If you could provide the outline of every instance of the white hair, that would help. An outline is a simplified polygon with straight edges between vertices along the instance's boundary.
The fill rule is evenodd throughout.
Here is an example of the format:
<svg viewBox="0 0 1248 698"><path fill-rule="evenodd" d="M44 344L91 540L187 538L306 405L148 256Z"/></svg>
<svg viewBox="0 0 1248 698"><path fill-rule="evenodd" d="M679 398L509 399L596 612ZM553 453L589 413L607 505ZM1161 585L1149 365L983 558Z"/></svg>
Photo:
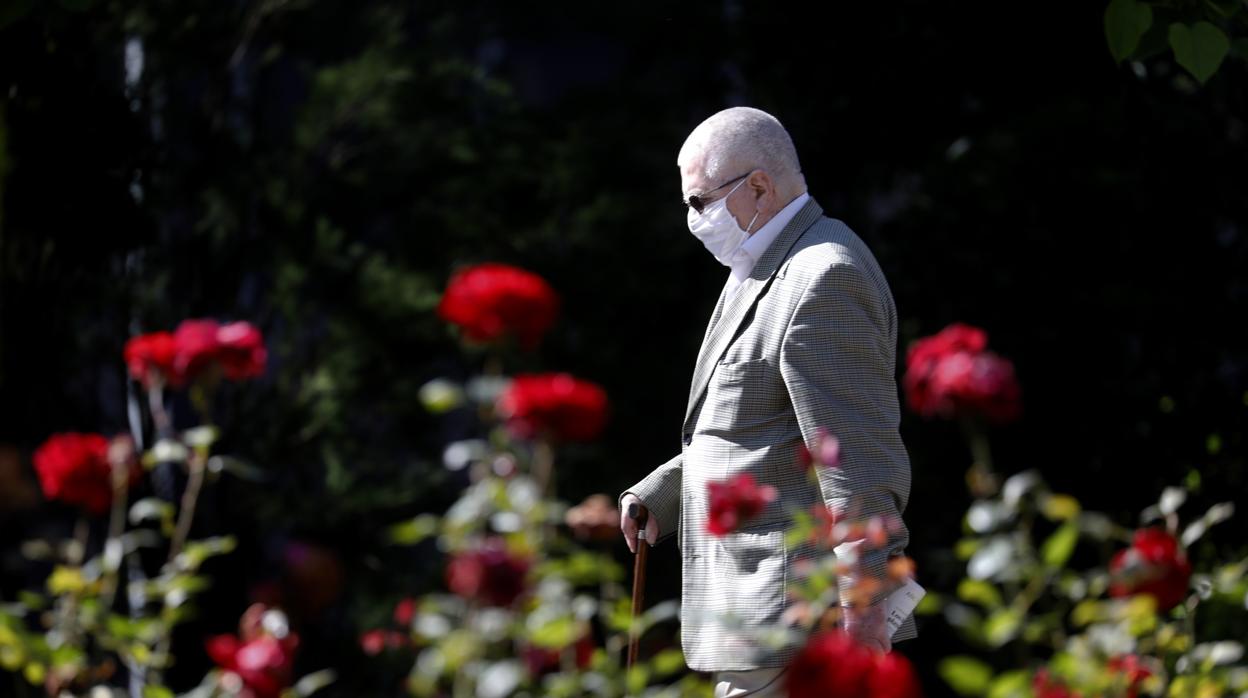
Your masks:
<svg viewBox="0 0 1248 698"><path fill-rule="evenodd" d="M753 169L764 169L779 183L804 184L796 150L789 134L775 117L761 110L748 107L733 107L716 113L697 126L687 138L678 156L677 164L682 167L695 158L703 157L702 169L708 185L743 174Z"/></svg>

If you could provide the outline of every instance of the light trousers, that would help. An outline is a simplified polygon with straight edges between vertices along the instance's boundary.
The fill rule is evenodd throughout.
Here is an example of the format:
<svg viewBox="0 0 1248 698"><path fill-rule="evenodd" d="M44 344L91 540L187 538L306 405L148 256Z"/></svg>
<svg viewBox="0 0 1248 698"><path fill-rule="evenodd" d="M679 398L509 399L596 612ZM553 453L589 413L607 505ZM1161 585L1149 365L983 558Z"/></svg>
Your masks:
<svg viewBox="0 0 1248 698"><path fill-rule="evenodd" d="M787 695L785 683L786 678L785 673L787 667L739 671L721 671L713 673L712 680L714 687L713 698L735 698L748 696L752 698L783 698Z"/></svg>

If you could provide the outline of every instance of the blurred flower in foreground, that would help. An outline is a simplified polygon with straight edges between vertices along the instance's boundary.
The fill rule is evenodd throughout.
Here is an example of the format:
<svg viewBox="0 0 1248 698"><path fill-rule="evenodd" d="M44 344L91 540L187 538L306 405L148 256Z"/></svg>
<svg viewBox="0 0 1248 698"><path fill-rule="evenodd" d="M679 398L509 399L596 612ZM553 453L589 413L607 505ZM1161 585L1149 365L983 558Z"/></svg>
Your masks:
<svg viewBox="0 0 1248 698"><path fill-rule="evenodd" d="M558 311L559 299L555 292L542 277L517 267L496 263L484 263L463 269L452 276L438 308L439 316L461 328L468 339L477 342L491 342L508 335L514 336L523 348L532 349L538 344L542 336L553 324Z"/></svg>
<svg viewBox="0 0 1248 698"><path fill-rule="evenodd" d="M33 463L46 498L81 507L89 513L98 515L108 511L113 496L111 452L114 457L126 459L118 466L131 468L130 479L131 483L139 472L132 467L133 448L125 449L124 444L129 442L129 437L121 436L116 447L100 434L68 432L50 436L33 454Z"/></svg>
<svg viewBox="0 0 1248 698"><path fill-rule="evenodd" d="M209 638L205 645L208 654L223 671L221 682L223 689L246 698L277 698L290 685L295 652L299 643L299 637L289 630L285 617L280 611L268 609L261 604L254 604L244 614L240 622L240 636L225 634Z"/></svg>
<svg viewBox="0 0 1248 698"><path fill-rule="evenodd" d="M1080 698L1081 694L1077 691L1073 691L1063 683L1053 678L1046 667L1040 667L1032 677L1032 690L1035 698Z"/></svg>
<svg viewBox="0 0 1248 698"><path fill-rule="evenodd" d="M1146 679L1154 675L1152 671L1143 664L1139 656L1133 654L1112 657L1106 664L1108 669L1122 676L1126 683L1126 698L1137 698L1140 684Z"/></svg>
<svg viewBox="0 0 1248 698"><path fill-rule="evenodd" d="M1011 362L987 350L987 336L983 329L955 322L935 335L915 341L908 350L906 375L902 379L910 407L923 416L950 418L966 414L980 415L996 423L1008 422L1018 417L1021 411L1020 390Z"/></svg>
<svg viewBox="0 0 1248 698"><path fill-rule="evenodd" d="M747 520L757 515L769 503L776 499L777 493L775 487L770 485L758 486L752 476L747 473L742 473L725 482L708 482L709 513L707 523L707 530L714 535L722 536L735 530Z"/></svg>
<svg viewBox="0 0 1248 698"><path fill-rule="evenodd" d="M605 540L614 541L619 534L620 513L610 498L602 494L595 494L587 498L579 505L570 508L565 515L565 522L579 539Z"/></svg>
<svg viewBox="0 0 1248 698"><path fill-rule="evenodd" d="M920 698L922 693L913 668L904 656L895 652L879 654L858 643L842 630L815 633L789 664L787 674L787 693L790 698L812 698L828 696L838 696L846 698Z"/></svg>
<svg viewBox="0 0 1248 698"><path fill-rule="evenodd" d="M546 648L533 645L527 643L522 645L519 654L531 676L536 678L561 669L563 651L571 651L575 667L583 671L590 667L595 647L592 636L587 631L569 648L562 650L558 648Z"/></svg>
<svg viewBox="0 0 1248 698"><path fill-rule="evenodd" d="M839 440L823 427L817 428L815 444L813 450L807 448L804 443L799 446L798 459L803 468L808 469L813 465L824 467L837 467L840 463L840 447Z"/></svg>
<svg viewBox="0 0 1248 698"><path fill-rule="evenodd" d="M215 367L219 367L225 379L237 381L257 377L263 373L268 358L261 332L248 322L234 322L223 325L212 319L190 319L182 322L173 333L157 332L133 337L126 344L123 355L131 376L148 387L157 384L166 384L177 389L184 386Z"/></svg>
<svg viewBox="0 0 1248 698"><path fill-rule="evenodd" d="M587 441L596 438L604 427L607 419L608 402L605 391L599 386L564 373L519 374L498 398L496 409L500 416L505 419L509 429L519 438L549 437L561 441Z"/></svg>
<svg viewBox="0 0 1248 698"><path fill-rule="evenodd" d="M1152 595L1156 599L1158 611L1164 612L1181 603L1187 594L1191 572L1191 566L1175 538L1161 528L1149 527L1135 532L1131 546L1116 553L1110 561L1109 570L1111 577L1109 591L1112 596L1119 597L1143 593Z"/></svg>
<svg viewBox="0 0 1248 698"><path fill-rule="evenodd" d="M448 565L446 573L448 588L459 596L495 606L508 606L526 590L526 577L530 564L527 559L517 556L506 550L504 542L498 538L490 538L477 549L457 554Z"/></svg>

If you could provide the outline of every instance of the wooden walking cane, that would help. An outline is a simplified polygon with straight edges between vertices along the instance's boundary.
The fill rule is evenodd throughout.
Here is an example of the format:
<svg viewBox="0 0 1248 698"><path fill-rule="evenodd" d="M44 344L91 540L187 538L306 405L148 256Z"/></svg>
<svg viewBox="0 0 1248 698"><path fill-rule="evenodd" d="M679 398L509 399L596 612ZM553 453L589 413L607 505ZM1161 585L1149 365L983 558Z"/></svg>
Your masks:
<svg viewBox="0 0 1248 698"><path fill-rule="evenodd" d="M636 552L635 557L631 614L630 635L627 662L627 667L630 671L637 659L639 648L640 633L634 631L635 624L642 610L646 558L649 545L645 541L645 531L648 521L648 511L643 505L633 502L629 504L628 516L636 522L637 530L635 545Z"/></svg>

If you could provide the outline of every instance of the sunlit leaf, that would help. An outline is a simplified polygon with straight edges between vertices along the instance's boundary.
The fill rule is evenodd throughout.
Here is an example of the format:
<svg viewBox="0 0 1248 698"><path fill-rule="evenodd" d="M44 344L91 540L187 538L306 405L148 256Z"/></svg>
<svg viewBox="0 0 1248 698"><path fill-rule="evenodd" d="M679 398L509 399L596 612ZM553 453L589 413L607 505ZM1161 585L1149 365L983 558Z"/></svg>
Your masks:
<svg viewBox="0 0 1248 698"><path fill-rule="evenodd" d="M958 597L965 601L977 604L989 610L999 608L1002 604L1002 599L999 591L993 584L980 580L965 578L959 582L957 593Z"/></svg>
<svg viewBox="0 0 1248 698"><path fill-rule="evenodd" d="M988 698L1028 698L1031 694L1030 689L1031 677L1028 671L1020 669L1004 672L993 679L987 694Z"/></svg>
<svg viewBox="0 0 1248 698"><path fill-rule="evenodd" d="M336 673L332 670L327 669L308 674L300 678L291 689L295 696L302 697L311 695L319 690L332 684L337 678Z"/></svg>
<svg viewBox="0 0 1248 698"><path fill-rule="evenodd" d="M391 526L388 531L389 542L401 545L413 545L436 533L439 527L440 521L437 516L430 514L422 514L408 521Z"/></svg>
<svg viewBox="0 0 1248 698"><path fill-rule="evenodd" d="M1012 608L1003 608L991 614L984 622L984 636L992 646L1001 646L1015 637L1021 626L1022 614Z"/></svg>
<svg viewBox="0 0 1248 698"><path fill-rule="evenodd" d="M1055 568L1063 567L1072 553L1078 541L1079 529L1077 522L1068 521L1051 534L1041 546L1041 556L1046 565Z"/></svg>
<svg viewBox="0 0 1248 698"><path fill-rule="evenodd" d="M661 651L652 658L650 662L653 673L657 676L667 676L684 670L685 666L685 659L683 653L680 649L670 648Z"/></svg>
<svg viewBox="0 0 1248 698"><path fill-rule="evenodd" d="M1164 488L1158 503L1159 512L1163 515L1168 515L1176 512L1186 500L1187 493L1183 488L1171 486Z"/></svg>
<svg viewBox="0 0 1248 698"><path fill-rule="evenodd" d="M1180 539L1183 546L1187 547L1199 540L1210 527L1228 519L1234 514L1234 502L1223 502L1213 506L1199 519L1188 525L1181 534Z"/></svg>
<svg viewBox="0 0 1248 698"><path fill-rule="evenodd" d="M1071 496L1062 494L1053 494L1044 498L1041 504L1041 513L1050 520L1057 521L1069 520L1078 516L1081 510L1078 500Z"/></svg>
<svg viewBox="0 0 1248 698"><path fill-rule="evenodd" d="M991 667L979 659L969 656L959 655L942 658L938 665L938 671L941 677L959 694L967 696L981 696L988 690L993 674Z"/></svg>
<svg viewBox="0 0 1248 698"><path fill-rule="evenodd" d="M50 593L56 595L81 592L86 588L86 583L81 569L57 565L47 580L47 587Z"/></svg>

